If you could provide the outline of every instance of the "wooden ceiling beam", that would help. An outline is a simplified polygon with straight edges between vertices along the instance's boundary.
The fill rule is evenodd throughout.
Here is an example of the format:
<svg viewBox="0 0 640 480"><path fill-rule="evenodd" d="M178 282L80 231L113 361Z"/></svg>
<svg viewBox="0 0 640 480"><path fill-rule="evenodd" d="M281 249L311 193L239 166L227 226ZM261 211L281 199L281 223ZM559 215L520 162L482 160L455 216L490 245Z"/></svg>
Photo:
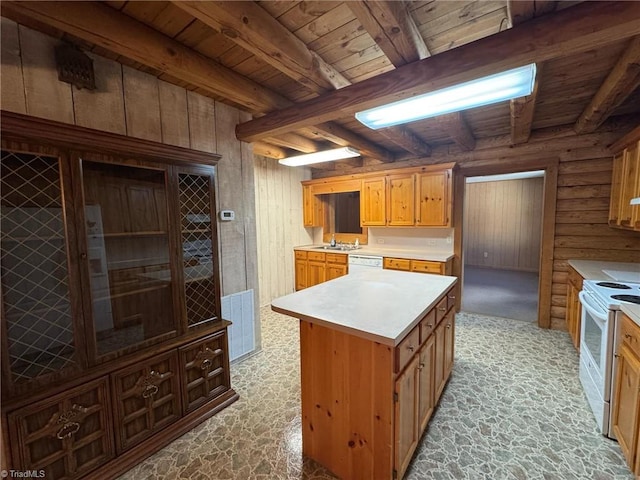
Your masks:
<svg viewBox="0 0 640 480"><path fill-rule="evenodd" d="M509 0L507 5L509 20L511 26L515 26L539 16L556 10L558 2L551 0Z"/></svg>
<svg viewBox="0 0 640 480"><path fill-rule="evenodd" d="M255 142L252 144L253 152L254 154L270 158L277 159L282 159L287 157L287 153L284 149L274 145L263 142Z"/></svg>
<svg viewBox="0 0 640 480"><path fill-rule="evenodd" d="M238 125L236 129L237 137L242 140L253 141L287 131L333 120L363 110L439 89L534 62L541 62L566 55L570 52L582 52L634 36L640 31L640 2L584 2L569 8L531 20L515 27L425 59L402 66L394 70L368 79L296 105Z"/></svg>
<svg viewBox="0 0 640 480"><path fill-rule="evenodd" d="M375 1L353 0L346 3L358 20L382 50L393 65L397 67L409 63L428 57L430 53L418 28L410 14L407 4L403 1Z"/></svg>
<svg viewBox="0 0 640 480"><path fill-rule="evenodd" d="M385 163L389 163L395 161L395 157L387 150L349 130L334 122L327 122L322 124L311 127L311 129L315 134L335 143L342 146L351 146L359 150L362 155L376 158Z"/></svg>
<svg viewBox="0 0 640 480"><path fill-rule="evenodd" d="M475 149L476 141L475 136L461 112L455 112L449 114L441 115L434 118L436 124L438 124L443 131L448 134L451 139L462 149L468 151Z"/></svg>
<svg viewBox="0 0 640 480"><path fill-rule="evenodd" d="M237 44L299 83L317 93L344 87L351 83L339 72L314 52L308 49L305 43L297 37L259 5L252 1L235 1L213 2L191 1L172 1L173 5L183 10L224 35Z"/></svg>
<svg viewBox="0 0 640 480"><path fill-rule="evenodd" d="M432 151L431 147L422 140L413 132L406 127L398 126L377 130L377 132L389 140L400 146L406 150L418 156L430 156Z"/></svg>
<svg viewBox="0 0 640 480"><path fill-rule="evenodd" d="M626 49L597 92L576 122L575 130L578 134L594 132L612 113L640 84L640 36L633 38Z"/></svg>
<svg viewBox="0 0 640 480"><path fill-rule="evenodd" d="M531 95L514 99L510 103L510 127L511 143L514 145L527 142L530 136L533 122L540 78L542 73L544 64L540 63L536 65L536 77Z"/></svg>
<svg viewBox="0 0 640 480"><path fill-rule="evenodd" d="M95 2L12 2L2 1L0 5L2 15L26 26L36 28L51 27L145 65L161 71L244 106L251 112L264 112L293 105L288 99L221 65L176 41L112 8Z"/></svg>
<svg viewBox="0 0 640 480"><path fill-rule="evenodd" d="M316 152L322 149L317 143L303 136L293 133L288 133L286 134L282 134L276 137L270 137L264 140L267 142L277 146L284 147L304 153L311 153Z"/></svg>

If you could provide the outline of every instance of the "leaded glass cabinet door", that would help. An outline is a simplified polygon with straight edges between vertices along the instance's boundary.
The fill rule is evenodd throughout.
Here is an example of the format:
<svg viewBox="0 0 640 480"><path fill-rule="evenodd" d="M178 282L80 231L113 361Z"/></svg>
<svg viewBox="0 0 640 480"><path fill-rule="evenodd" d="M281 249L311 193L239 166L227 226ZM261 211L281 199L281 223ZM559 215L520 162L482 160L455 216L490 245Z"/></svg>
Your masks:
<svg viewBox="0 0 640 480"><path fill-rule="evenodd" d="M94 157L86 156L81 161L84 224L80 227L86 240L85 270L91 294L85 302L85 308L91 312L88 329L94 333L88 338L90 359L102 362L176 336L180 323L174 311L174 276L171 266L171 236L169 232L167 169L161 166L138 163L125 165L106 160L94 162Z"/></svg>
<svg viewBox="0 0 640 480"><path fill-rule="evenodd" d="M203 325L220 319L219 267L217 247L217 232L216 225L213 169L177 169L180 227L182 280L184 291L184 307L187 327L191 328Z"/></svg>
<svg viewBox="0 0 640 480"><path fill-rule="evenodd" d="M71 371L79 370L85 361L83 346L78 344L77 328L79 315L78 280L68 256L76 247L74 231L66 226L74 224L72 202L68 195L70 184L69 170L67 160L52 156L2 150L0 166L0 262L1 268L3 373L5 377L4 393L18 393L55 379Z"/></svg>

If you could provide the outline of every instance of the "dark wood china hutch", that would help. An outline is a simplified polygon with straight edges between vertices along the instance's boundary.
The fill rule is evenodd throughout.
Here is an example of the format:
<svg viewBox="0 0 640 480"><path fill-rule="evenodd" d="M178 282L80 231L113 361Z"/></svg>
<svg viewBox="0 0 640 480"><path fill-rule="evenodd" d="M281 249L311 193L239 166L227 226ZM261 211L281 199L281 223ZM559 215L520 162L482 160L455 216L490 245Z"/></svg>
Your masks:
<svg viewBox="0 0 640 480"><path fill-rule="evenodd" d="M227 332L228 322L221 317L218 251L215 215L215 175L216 155L10 113L2 112L1 200L2 432L6 467L16 470L44 470L47 479L113 478L239 398L230 385Z"/></svg>

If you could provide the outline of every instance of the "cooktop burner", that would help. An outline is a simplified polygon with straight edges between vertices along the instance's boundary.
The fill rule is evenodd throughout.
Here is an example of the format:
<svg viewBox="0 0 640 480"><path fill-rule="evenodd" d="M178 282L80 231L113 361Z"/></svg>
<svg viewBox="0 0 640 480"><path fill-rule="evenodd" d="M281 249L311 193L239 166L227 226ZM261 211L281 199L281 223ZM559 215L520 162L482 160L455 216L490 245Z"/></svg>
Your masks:
<svg viewBox="0 0 640 480"><path fill-rule="evenodd" d="M620 294L622 295L612 295L611 298L627 302L636 304L640 304L640 296L636 295L626 295Z"/></svg>
<svg viewBox="0 0 640 480"><path fill-rule="evenodd" d="M631 289L631 287L627 285L618 283L610 282L599 282L595 284L602 287L603 287L615 289Z"/></svg>

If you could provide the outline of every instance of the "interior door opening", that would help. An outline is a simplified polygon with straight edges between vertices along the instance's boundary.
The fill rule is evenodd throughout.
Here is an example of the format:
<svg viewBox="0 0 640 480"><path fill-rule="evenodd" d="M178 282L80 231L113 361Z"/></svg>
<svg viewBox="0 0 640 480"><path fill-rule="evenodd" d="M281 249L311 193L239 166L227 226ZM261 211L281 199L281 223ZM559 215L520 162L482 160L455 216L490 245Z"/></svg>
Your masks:
<svg viewBox="0 0 640 480"><path fill-rule="evenodd" d="M536 322L538 318L539 296L539 286L544 188L544 170L501 175L467 177L464 185L462 287L462 311L531 322Z"/></svg>

